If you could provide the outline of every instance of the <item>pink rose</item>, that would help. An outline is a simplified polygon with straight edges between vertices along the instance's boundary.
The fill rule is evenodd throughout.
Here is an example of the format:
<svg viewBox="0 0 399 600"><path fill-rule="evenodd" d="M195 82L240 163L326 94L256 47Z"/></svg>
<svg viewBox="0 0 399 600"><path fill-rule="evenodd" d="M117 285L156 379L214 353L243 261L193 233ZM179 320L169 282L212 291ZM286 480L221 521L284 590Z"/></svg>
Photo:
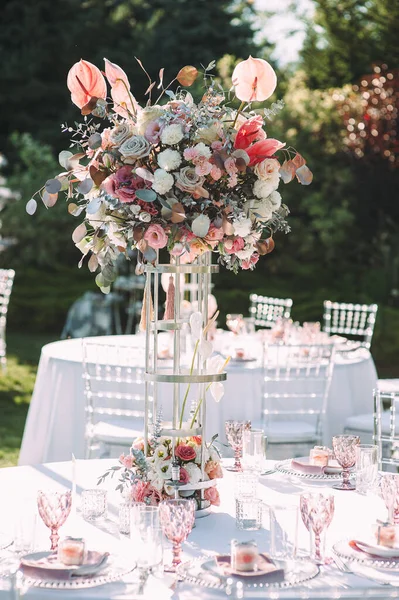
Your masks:
<svg viewBox="0 0 399 600"><path fill-rule="evenodd" d="M140 437L135 439L131 447L137 450L142 450L140 451L144 452L144 439Z"/></svg>
<svg viewBox="0 0 399 600"><path fill-rule="evenodd" d="M145 482L141 480L137 480L133 485L131 491L131 497L133 501L138 502L144 503L153 506L157 506L162 499L161 493L149 482Z"/></svg>
<svg viewBox="0 0 399 600"><path fill-rule="evenodd" d="M158 224L151 224L146 231L144 235L144 238L147 242L149 246L155 249L159 249L164 248L167 244L168 238L162 226Z"/></svg>
<svg viewBox="0 0 399 600"><path fill-rule="evenodd" d="M201 176L205 176L209 174L212 170L213 166L208 161L204 160L205 161L199 161L195 168L195 171L197 175Z"/></svg>
<svg viewBox="0 0 399 600"><path fill-rule="evenodd" d="M130 455L125 456L123 452L119 457L119 461L123 464L126 469L131 469L135 461L134 457Z"/></svg>
<svg viewBox="0 0 399 600"><path fill-rule="evenodd" d="M176 457L183 461L187 462L190 461L194 460L196 457L196 452L194 448L193 447L186 444L180 444L175 448L175 453Z"/></svg>
<svg viewBox="0 0 399 600"><path fill-rule="evenodd" d="M187 471L184 467L181 467L180 470L180 476L179 483L185 485L189 483L189 475Z"/></svg>
<svg viewBox="0 0 399 600"><path fill-rule="evenodd" d="M150 122L147 126L145 130L144 136L149 142L153 144L157 144L160 140L161 132L162 134L163 127L159 120L155 120Z"/></svg>
<svg viewBox="0 0 399 600"><path fill-rule="evenodd" d="M209 487L211 488L207 488L204 492L204 498L209 501L211 505L220 506L220 497L216 487Z"/></svg>
<svg viewBox="0 0 399 600"><path fill-rule="evenodd" d="M154 215L158 212L152 203L145 202L136 198L136 191L140 189L151 188L151 182L147 182L137 175L132 172L132 165L125 165L117 171L104 180L102 186L106 193L110 195L118 198L121 202L126 203L136 204L140 206L142 210Z"/></svg>
<svg viewBox="0 0 399 600"><path fill-rule="evenodd" d="M220 168L215 165L213 165L211 170L210 173L211 177L216 181L217 181L221 178L222 174L222 172Z"/></svg>
<svg viewBox="0 0 399 600"><path fill-rule="evenodd" d="M213 143L212 141L211 148L214 150L218 151L222 150L223 147L223 143L220 141L214 141Z"/></svg>
<svg viewBox="0 0 399 600"><path fill-rule="evenodd" d="M188 441L191 442L195 443L197 445L201 445L202 441L202 436L191 436Z"/></svg>
<svg viewBox="0 0 399 600"><path fill-rule="evenodd" d="M208 475L210 479L222 478L223 474L222 469L220 463L215 461L210 460L206 463L205 467L205 471L207 475Z"/></svg>
<svg viewBox="0 0 399 600"><path fill-rule="evenodd" d="M241 264L241 268L244 270L248 270L249 269L258 262L259 258L259 254L255 252L252 256L248 259L243 260Z"/></svg>
<svg viewBox="0 0 399 600"><path fill-rule="evenodd" d="M232 157L228 157L224 162L224 166L226 170L229 175L233 175L237 173L237 167L235 161L236 160Z"/></svg>
<svg viewBox="0 0 399 600"><path fill-rule="evenodd" d="M217 244L219 242L223 239L224 235L223 229L222 228L218 228L213 225L211 225L206 236L205 236L204 240L210 245L211 245L213 249Z"/></svg>
<svg viewBox="0 0 399 600"><path fill-rule="evenodd" d="M242 250L244 248L245 244L244 239L240 237L236 236L232 238L228 238L224 243L224 248L228 255L229 254L234 254L238 251Z"/></svg>

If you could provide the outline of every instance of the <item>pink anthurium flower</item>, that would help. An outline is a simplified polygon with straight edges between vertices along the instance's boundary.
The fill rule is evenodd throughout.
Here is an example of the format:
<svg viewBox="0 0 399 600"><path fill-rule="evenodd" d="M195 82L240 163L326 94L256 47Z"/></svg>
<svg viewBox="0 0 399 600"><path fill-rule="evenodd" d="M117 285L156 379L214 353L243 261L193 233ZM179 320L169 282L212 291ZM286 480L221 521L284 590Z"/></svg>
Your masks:
<svg viewBox="0 0 399 600"><path fill-rule="evenodd" d="M127 87L130 89L130 84L126 74L123 69L114 63L105 58L104 57L105 67L105 74L111 86L113 86L120 80L124 81Z"/></svg>
<svg viewBox="0 0 399 600"><path fill-rule="evenodd" d="M82 59L73 65L70 70L67 77L67 86L71 94L72 102L80 108L88 104L93 97L105 99L107 93L106 82L101 72L96 66L89 62Z"/></svg>
<svg viewBox="0 0 399 600"><path fill-rule="evenodd" d="M111 86L111 96L114 102L114 111L118 114L125 118L129 118L129 116L137 111L138 104L130 90L130 84L126 74L119 66L105 58L105 74Z"/></svg>
<svg viewBox="0 0 399 600"><path fill-rule="evenodd" d="M234 143L234 148L245 150L252 143L266 138L266 134L262 128L263 124L262 116L258 115L247 120L239 129L236 135Z"/></svg>
<svg viewBox="0 0 399 600"><path fill-rule="evenodd" d="M232 82L235 89L235 93L237 98L244 102L260 102L265 100L273 94L277 84L277 79L275 71L267 61L250 56L247 60L240 62L235 68L232 75Z"/></svg>
<svg viewBox="0 0 399 600"><path fill-rule="evenodd" d="M254 144L245 150L250 158L249 166L253 166L262 161L266 158L270 158L274 155L276 151L284 147L286 144L272 138L267 138L267 139L259 141Z"/></svg>

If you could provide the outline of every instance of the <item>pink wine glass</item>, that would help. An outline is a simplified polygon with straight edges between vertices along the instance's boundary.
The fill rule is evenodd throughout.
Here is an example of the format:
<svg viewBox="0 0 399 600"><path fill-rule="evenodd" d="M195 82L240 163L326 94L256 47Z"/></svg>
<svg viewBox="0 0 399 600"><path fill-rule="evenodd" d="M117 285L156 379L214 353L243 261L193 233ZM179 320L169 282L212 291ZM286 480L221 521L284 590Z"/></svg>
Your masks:
<svg viewBox="0 0 399 600"><path fill-rule="evenodd" d="M334 454L336 459L343 469L342 474L343 478L343 482L332 486L333 488L343 490L356 490L355 486L350 481L350 474L349 469L355 465L356 461L356 448L360 443L360 438L355 435L339 435L333 437L332 441Z"/></svg>
<svg viewBox="0 0 399 600"><path fill-rule="evenodd" d="M234 452L235 462L233 467L227 467L228 470L233 471L242 471L241 459L242 455L243 445L243 431L251 429L251 421L245 421L227 420L225 423L225 431L227 440L232 448Z"/></svg>
<svg viewBox="0 0 399 600"><path fill-rule="evenodd" d="M325 535L322 542L322 534L329 526L333 518L335 505L333 495L324 495L320 493L305 493L300 496L300 509L303 522L310 534L314 533L314 538L311 534L311 557L316 563L321 564L325 563L324 550L325 552Z"/></svg>
<svg viewBox="0 0 399 600"><path fill-rule="evenodd" d="M166 569L173 572L176 570L176 566L181 563L181 545L187 538L193 527L195 519L195 509L196 505L194 500L190 499L168 499L159 503L159 515L161 527L165 535L173 545L173 557L172 566Z"/></svg>
<svg viewBox="0 0 399 600"><path fill-rule="evenodd" d="M72 504L72 498L71 491L63 492L49 492L39 491L37 497L38 511L45 525L50 528L51 532L50 538L51 542L51 550L57 550L59 538L58 530L65 522L70 513Z"/></svg>
<svg viewBox="0 0 399 600"><path fill-rule="evenodd" d="M381 495L388 511L388 520L390 523L399 524L399 474L385 472L381 475L380 486Z"/></svg>

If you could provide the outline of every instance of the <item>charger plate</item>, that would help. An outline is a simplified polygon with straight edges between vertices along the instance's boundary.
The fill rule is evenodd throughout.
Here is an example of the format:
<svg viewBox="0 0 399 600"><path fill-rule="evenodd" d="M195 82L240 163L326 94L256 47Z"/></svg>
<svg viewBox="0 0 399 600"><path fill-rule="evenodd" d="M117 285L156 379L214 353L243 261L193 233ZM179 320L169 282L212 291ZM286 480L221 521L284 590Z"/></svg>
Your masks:
<svg viewBox="0 0 399 600"><path fill-rule="evenodd" d="M387 557L375 557L355 549L349 544L350 540L348 539L343 539L333 545L333 552L342 559L357 562L383 570L387 570L399 572L399 558Z"/></svg>
<svg viewBox="0 0 399 600"><path fill-rule="evenodd" d="M292 459L287 459L280 462L275 465L276 471L280 472L286 475L292 476L308 480L323 481L331 481L342 480L342 473L322 473L318 474L306 473L299 471L293 468L291 464ZM350 478L355 477L355 472L350 473Z"/></svg>
<svg viewBox="0 0 399 600"><path fill-rule="evenodd" d="M312 579L318 575L319 571L318 566L307 560L286 561L274 560L276 567L284 569L285 573L285 578L283 582L263 582L262 577L256 578L251 578L251 582L245 577L240 577L234 576L234 581L241 581L245 593L245 589L273 589L286 588L300 585ZM177 573L183 580L198 586L226 591L229 587L229 578L213 570L209 569L209 562L213 560L209 556L198 558L188 562L183 563L177 567Z"/></svg>
<svg viewBox="0 0 399 600"><path fill-rule="evenodd" d="M89 576L77 577L70 579L53 579L25 576L24 580L28 586L50 589L58 589L69 590L90 588L99 586L122 579L127 574L134 570L135 565L119 556L111 555L101 572Z"/></svg>

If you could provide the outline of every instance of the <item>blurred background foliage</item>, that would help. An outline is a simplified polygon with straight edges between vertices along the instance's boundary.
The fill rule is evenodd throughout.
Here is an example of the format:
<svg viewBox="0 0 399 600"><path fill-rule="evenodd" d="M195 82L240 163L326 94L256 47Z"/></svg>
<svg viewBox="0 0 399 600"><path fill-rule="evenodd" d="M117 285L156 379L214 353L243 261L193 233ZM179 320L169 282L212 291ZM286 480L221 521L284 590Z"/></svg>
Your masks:
<svg viewBox="0 0 399 600"><path fill-rule="evenodd" d="M86 290L95 290L94 279L85 267L78 269L79 254L71 242L71 233L79 221L68 214L62 200L48 212L43 205L32 218L25 213L26 200L57 171L57 153L70 145L59 124L81 119L77 108L71 104L65 77L71 65L82 57L102 67L104 56L125 68L137 99L148 84L134 57L138 56L154 79L162 66L168 82L184 64L205 65L217 59L217 75L226 89L230 88L230 76L236 62L250 54L270 60L278 73L280 83L273 101L284 98L285 106L267 125L268 134L298 148L315 175L312 186L304 188L294 181L280 190L291 211L292 234L276 238L276 251L259 262L255 271L236 275L223 270L215 280L215 291L221 310L248 311L250 292L294 298L293 318L301 320L321 319L323 299L380 303L380 310L373 352L381 373L393 374L399 349L399 242L398 161L397 122L399 45L399 4L384 0L314 0L314 14L305 22L305 41L297 63L280 68L267 37L269 14L258 12L251 0L67 0L63 2L3 0L0 30L0 52L5 57L0 76L0 150L9 161L4 173L8 186L21 197L6 203L1 213L1 236L16 238L17 244L0 253L0 266L15 268L17 272L9 315L9 330L60 334L69 305ZM393 78L382 86L391 85L393 111L388 122L383 110L375 117L377 137L369 130L356 151L351 146L349 118L366 119L368 108L362 90L364 76L373 88L374 66L383 65L381 73L391 73ZM380 131L377 119L388 123Z"/></svg>

